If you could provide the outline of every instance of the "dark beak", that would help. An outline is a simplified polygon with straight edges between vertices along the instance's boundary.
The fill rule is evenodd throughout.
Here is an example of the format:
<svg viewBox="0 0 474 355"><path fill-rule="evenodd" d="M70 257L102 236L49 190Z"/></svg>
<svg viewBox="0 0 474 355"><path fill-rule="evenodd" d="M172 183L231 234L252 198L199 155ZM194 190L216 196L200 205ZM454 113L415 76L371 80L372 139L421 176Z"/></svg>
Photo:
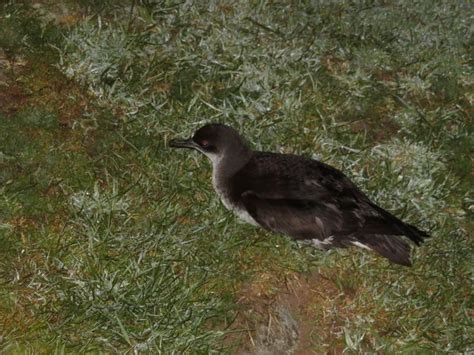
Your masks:
<svg viewBox="0 0 474 355"><path fill-rule="evenodd" d="M198 146L191 138L189 139L172 139L169 143L169 147L178 148L183 148L196 149Z"/></svg>

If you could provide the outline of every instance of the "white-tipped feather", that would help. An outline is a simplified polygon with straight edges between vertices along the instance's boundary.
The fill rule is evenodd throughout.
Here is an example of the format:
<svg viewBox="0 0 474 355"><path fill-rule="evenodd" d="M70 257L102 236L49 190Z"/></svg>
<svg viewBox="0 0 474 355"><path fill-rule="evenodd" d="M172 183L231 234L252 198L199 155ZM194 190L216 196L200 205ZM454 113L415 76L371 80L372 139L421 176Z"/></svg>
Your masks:
<svg viewBox="0 0 474 355"><path fill-rule="evenodd" d="M371 248L366 245L361 243L357 241L352 241L351 243L356 246L364 249L371 250L372 250Z"/></svg>
<svg viewBox="0 0 474 355"><path fill-rule="evenodd" d="M322 249L326 249L327 247L332 245L332 242L334 238L335 237L331 236L327 238L326 238L323 240L316 239L312 239L311 241L316 248Z"/></svg>

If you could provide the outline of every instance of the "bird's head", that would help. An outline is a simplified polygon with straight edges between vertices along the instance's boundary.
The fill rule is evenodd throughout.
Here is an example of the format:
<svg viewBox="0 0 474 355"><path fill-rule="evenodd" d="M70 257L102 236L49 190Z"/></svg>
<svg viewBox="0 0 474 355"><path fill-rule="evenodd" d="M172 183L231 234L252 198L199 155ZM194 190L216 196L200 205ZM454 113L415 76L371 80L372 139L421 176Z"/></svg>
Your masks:
<svg viewBox="0 0 474 355"><path fill-rule="evenodd" d="M174 139L169 142L169 147L194 149L199 151L207 156L215 166L217 162L221 161L224 155L230 160L242 157L246 158L250 155L250 151L247 147L245 140L241 137L237 131L231 127L223 124L207 124L196 131L192 137L188 139Z"/></svg>

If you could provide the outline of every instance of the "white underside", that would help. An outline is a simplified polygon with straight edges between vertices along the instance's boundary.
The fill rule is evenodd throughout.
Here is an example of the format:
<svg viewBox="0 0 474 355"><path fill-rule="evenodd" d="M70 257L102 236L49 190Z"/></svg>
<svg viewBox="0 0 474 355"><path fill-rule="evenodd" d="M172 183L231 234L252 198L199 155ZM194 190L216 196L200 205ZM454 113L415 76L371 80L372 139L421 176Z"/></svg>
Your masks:
<svg viewBox="0 0 474 355"><path fill-rule="evenodd" d="M259 226L259 225L255 220L247 211L240 209L229 207L227 203L225 203L223 198L221 196L221 200L226 207L228 209L234 213L241 219L246 222L255 226Z"/></svg>
<svg viewBox="0 0 474 355"><path fill-rule="evenodd" d="M357 241L355 241L351 242L351 243L356 246L364 249L371 250L371 248L366 245L361 243Z"/></svg>
<svg viewBox="0 0 474 355"><path fill-rule="evenodd" d="M313 239L311 241L314 247L321 249L326 249L327 247L332 245L332 242L334 238L333 236L328 236L330 237L323 239L325 240Z"/></svg>
<svg viewBox="0 0 474 355"><path fill-rule="evenodd" d="M230 201L216 182L216 180L213 175L213 185L215 190L220 198L220 199L226 208L231 211L244 221L250 224L257 226L259 225L251 215L244 209L243 209L236 207L238 206L232 205Z"/></svg>
<svg viewBox="0 0 474 355"><path fill-rule="evenodd" d="M202 151L210 160L213 166L213 171L212 180L213 186L224 206L238 216L239 218L248 223L256 226L260 226L255 220L245 209L239 208L236 206L232 205L230 201L221 188L218 183L218 179L215 172L219 171L218 167L220 160L218 155Z"/></svg>
<svg viewBox="0 0 474 355"><path fill-rule="evenodd" d="M335 237L331 236L323 240L315 239L311 240L313 246L320 249L327 249L327 247L331 246L334 238ZM352 241L351 244L358 247L368 250L372 250L370 247L357 241Z"/></svg>

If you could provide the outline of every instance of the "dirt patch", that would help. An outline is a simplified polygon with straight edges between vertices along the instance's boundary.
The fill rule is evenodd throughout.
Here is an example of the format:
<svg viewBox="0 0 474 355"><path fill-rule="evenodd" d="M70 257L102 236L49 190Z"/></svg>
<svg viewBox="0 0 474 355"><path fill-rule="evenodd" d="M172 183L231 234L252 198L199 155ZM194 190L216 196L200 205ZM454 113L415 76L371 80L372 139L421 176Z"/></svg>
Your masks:
<svg viewBox="0 0 474 355"><path fill-rule="evenodd" d="M67 78L61 72L45 59L29 59L8 58L0 52L0 113L10 117L22 110L29 108L36 110L40 109L46 112L52 112L58 116L59 124L64 127L71 127L73 122L81 118L89 109L90 99L85 90L73 81Z"/></svg>
<svg viewBox="0 0 474 355"><path fill-rule="evenodd" d="M10 85L6 84L2 87L0 87L0 112L8 116L14 115L20 109L26 105L28 101L28 96L23 89L19 86L15 84Z"/></svg>
<svg viewBox="0 0 474 355"><path fill-rule="evenodd" d="M89 110L88 103L90 99L83 88L73 81L65 77L58 69L46 62L39 62L25 71L22 82L27 89L32 95L30 104L37 107L46 106L53 112L57 113L60 125L70 127L74 121L78 120Z"/></svg>
<svg viewBox="0 0 474 355"><path fill-rule="evenodd" d="M388 140L395 136L400 129L400 126L388 118L375 118L373 119L363 119L357 120L351 123L350 128L352 132L357 133L363 133L369 136L372 141L377 142L383 142Z"/></svg>
<svg viewBox="0 0 474 355"><path fill-rule="evenodd" d="M329 347L332 354L340 354L344 349L340 335L344 317L350 317L345 308L351 301L350 292L343 292L335 284L331 277L326 277L323 270L306 276L294 274L275 284L280 285L278 289L268 293L262 286L268 287L268 279L264 282L259 278L243 287L239 294L239 303L244 310L239 315L235 324L237 328L247 329L246 336L238 350L238 354L256 354L260 355L279 354L292 354L303 355L326 351ZM277 281L275 276L272 281Z"/></svg>
<svg viewBox="0 0 474 355"><path fill-rule="evenodd" d="M337 56L331 55L325 55L321 58L321 62L328 71L332 73L344 73L348 71L350 66L349 62L336 57Z"/></svg>
<svg viewBox="0 0 474 355"><path fill-rule="evenodd" d="M28 96L24 89L19 86L11 77L13 73L18 73L24 65L17 66L16 63L23 63L23 61L19 61L13 58L9 58L0 47L0 113L9 116L14 114L21 108L27 104Z"/></svg>

